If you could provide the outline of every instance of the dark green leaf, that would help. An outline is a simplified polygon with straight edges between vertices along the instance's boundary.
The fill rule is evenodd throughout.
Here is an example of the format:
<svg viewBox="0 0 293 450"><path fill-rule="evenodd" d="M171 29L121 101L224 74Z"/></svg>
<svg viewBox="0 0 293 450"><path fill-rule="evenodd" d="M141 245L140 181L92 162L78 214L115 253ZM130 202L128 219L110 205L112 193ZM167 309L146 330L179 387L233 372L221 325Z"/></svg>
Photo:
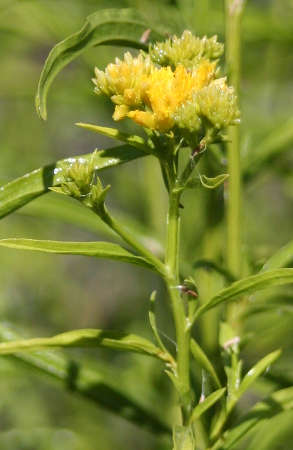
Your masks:
<svg viewBox="0 0 293 450"><path fill-rule="evenodd" d="M145 153L128 145L122 145L108 150L102 150L95 153L94 160L92 153L65 159L36 170L8 183L0 188L0 218L5 216L29 202L35 198L47 192L50 187L55 186L59 184L67 168L75 161L81 159L87 161L93 160L95 166L95 170L100 170L115 166L145 156Z"/></svg>
<svg viewBox="0 0 293 450"><path fill-rule="evenodd" d="M46 101L49 88L57 74L68 64L89 48L99 45L118 45L146 49L146 45L143 41L143 36L146 30L150 28L140 16L136 10L128 9L107 9L100 10L88 16L84 25L81 30L57 44L51 51L45 63L39 82L36 98L36 109L41 118L46 119L47 115L46 108ZM162 36L152 30L149 39L154 40L162 39Z"/></svg>

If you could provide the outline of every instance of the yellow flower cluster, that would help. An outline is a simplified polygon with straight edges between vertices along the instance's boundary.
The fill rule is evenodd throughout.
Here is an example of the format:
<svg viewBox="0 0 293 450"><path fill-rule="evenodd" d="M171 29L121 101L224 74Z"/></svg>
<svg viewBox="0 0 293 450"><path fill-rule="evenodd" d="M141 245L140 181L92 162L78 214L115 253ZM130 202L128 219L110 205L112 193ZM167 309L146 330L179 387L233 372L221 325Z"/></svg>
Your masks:
<svg viewBox="0 0 293 450"><path fill-rule="evenodd" d="M164 133L169 131L175 127L185 128L193 131L201 125L201 114L213 123L214 117L218 124L227 124L237 109L233 90L229 89L229 96L227 89L225 78L217 85L215 90L208 87L216 83L217 61L213 60L222 50L221 44L217 43L215 37L209 40L205 38L201 39L193 37L190 32L184 32L181 39L176 37L163 43L155 44L154 49L159 50L163 45L165 54L176 59L176 63L161 67L152 61L154 55L150 48L150 55L141 54L134 58L128 51L124 56L124 60L116 59L115 64L109 64L104 72L95 68L95 93L103 93L110 97L115 106L113 117L116 121L128 117L141 126ZM230 111L227 118L218 118L226 111ZM180 62L180 46L182 47L183 63ZM185 62L190 55L189 65ZM213 103L213 94L221 98L215 98ZM203 105L205 97L208 105ZM222 103L229 102L227 107ZM199 109L199 103L204 106ZM192 114L194 118L194 124L192 120Z"/></svg>
<svg viewBox="0 0 293 450"><path fill-rule="evenodd" d="M159 69L155 69L150 75L145 83L144 102L148 110L146 111L136 110L128 112L128 116L137 123L145 127L158 130L163 132L169 130L175 125L174 114L178 107L192 97L193 93L207 85L214 74L214 64L206 62L199 66L197 70L193 72L189 72L181 65L177 66L174 72L168 67L164 67Z"/></svg>

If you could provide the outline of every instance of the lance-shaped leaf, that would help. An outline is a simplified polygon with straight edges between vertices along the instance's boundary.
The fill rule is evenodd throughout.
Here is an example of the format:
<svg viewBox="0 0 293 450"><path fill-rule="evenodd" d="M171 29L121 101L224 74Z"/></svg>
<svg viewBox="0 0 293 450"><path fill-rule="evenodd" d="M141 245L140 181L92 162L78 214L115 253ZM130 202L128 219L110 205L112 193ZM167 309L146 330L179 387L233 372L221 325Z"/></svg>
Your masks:
<svg viewBox="0 0 293 450"><path fill-rule="evenodd" d="M52 337L27 339L0 343L0 355L5 355L25 351L33 351L45 349L75 347L79 348L84 347L104 347L119 350L139 353L153 356L165 361L169 357L165 353L149 340L139 336L122 332L114 331L107 331L96 329L80 329L62 333Z"/></svg>
<svg viewBox="0 0 293 450"><path fill-rule="evenodd" d="M269 270L285 267L291 263L292 263L293 259L293 241L291 241L282 247L270 258L267 261L262 268L260 272L265 272Z"/></svg>
<svg viewBox="0 0 293 450"><path fill-rule="evenodd" d="M199 308L194 315L191 322L192 324L201 314L221 304L237 300L240 296L251 294L260 290L270 287L293 283L293 271L292 267L287 269L277 269L254 275L232 283L229 287L222 290Z"/></svg>
<svg viewBox="0 0 293 450"><path fill-rule="evenodd" d="M35 198L47 192L50 187L58 185L62 179L68 167L78 160L87 161L93 161L96 171L112 167L145 156L145 152L134 148L128 145L122 145L113 148L96 152L94 157L92 153L65 159L50 165L43 167L14 180L0 188L0 218L5 216L24 205L28 203Z"/></svg>
<svg viewBox="0 0 293 450"><path fill-rule="evenodd" d="M117 244L106 242L71 242L55 241L13 238L11 239L4 239L0 240L0 246L22 250L38 251L47 253L90 256L100 258L116 260L138 265L155 270L153 265L144 257L136 256Z"/></svg>
<svg viewBox="0 0 293 450"><path fill-rule="evenodd" d="M51 51L45 63L39 82L36 98L36 109L41 118L46 119L47 115L46 108L46 101L49 88L57 74L68 64L89 48L100 45L115 45L126 46L136 48L147 49L144 37L146 30L150 28L136 10L128 9L107 9L100 10L88 16L82 29L56 45ZM162 39L161 34L152 30L148 34L148 38L157 40Z"/></svg>
<svg viewBox="0 0 293 450"><path fill-rule="evenodd" d="M236 448L235 444L243 438L246 438L248 432L261 426L266 422L285 411L292 410L293 408L293 386L276 392L263 401L258 403L244 416L240 418L240 422L230 429L225 432L223 437L218 440L213 446L211 450L228 450Z"/></svg>
<svg viewBox="0 0 293 450"><path fill-rule="evenodd" d="M128 393L123 391L120 385L113 380L101 370L89 368L67 357L61 352L45 350L41 352L23 352L8 356L12 361L20 367L28 368L31 374L32 369L36 371L40 374L44 374L50 376L52 380L57 382L61 388L68 390L74 395L79 396L87 401L91 402L97 406L102 407L154 433L166 433L169 431L167 425L149 411L142 406ZM18 340L22 338L11 325L0 323L0 339L5 341Z"/></svg>
<svg viewBox="0 0 293 450"><path fill-rule="evenodd" d="M189 423L191 423L200 418L202 414L215 404L224 394L226 390L226 388L222 388L215 391L211 394L204 400L195 407L192 413L190 418Z"/></svg>
<svg viewBox="0 0 293 450"><path fill-rule="evenodd" d="M278 359L282 351L278 350L267 355L263 358L250 369L241 382L236 394L235 395L231 404L228 401L228 411L232 409L236 403L260 375L268 369L268 367Z"/></svg>
<svg viewBox="0 0 293 450"><path fill-rule="evenodd" d="M100 126L86 123L76 123L76 125L80 127L103 135L116 140L123 142L141 150L147 153L151 152L152 148L148 146L148 144L144 138L136 135L131 135L120 131L115 128L107 127Z"/></svg>

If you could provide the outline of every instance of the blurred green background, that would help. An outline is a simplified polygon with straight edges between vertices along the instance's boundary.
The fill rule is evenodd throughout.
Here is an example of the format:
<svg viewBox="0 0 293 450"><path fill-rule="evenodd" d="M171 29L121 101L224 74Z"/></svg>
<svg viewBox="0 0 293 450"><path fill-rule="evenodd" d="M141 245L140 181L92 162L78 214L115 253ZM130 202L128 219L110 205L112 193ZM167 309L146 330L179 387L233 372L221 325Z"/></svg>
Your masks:
<svg viewBox="0 0 293 450"><path fill-rule="evenodd" d="M53 85L49 99L48 120L44 123L38 118L34 108L34 95L43 63L52 46L81 27L87 15L99 9L111 7L135 7L152 23L169 32L181 33L186 27L201 36L217 34L224 41L224 4L218 0L140 0L37 0L0 0L0 185L38 167L62 158L112 146L113 142L78 128L73 123L80 121L112 126L112 106L105 99L95 96L91 81L94 65L103 68L115 57L123 54L123 49L106 46L90 50L62 72ZM244 175L243 259L247 275L253 272L278 248L292 238L293 220L293 156L293 79L293 0L248 0L243 23L241 104L242 116L242 151ZM164 290L156 276L132 266L75 256L53 256L1 250L0 291L1 321L8 321L22 328L24 336L44 336L76 328L102 328L126 330L151 336L147 319L149 293L158 290L160 327L172 341L173 329L166 307ZM0 358L0 450L77 450L168 449L171 445L167 439L157 437L63 390L48 379L8 358ZM293 340L292 289L287 287L252 297L246 320L247 346L243 349L247 368L266 353L282 346L284 354L277 364L243 401L244 408L273 389L291 385L293 380L292 349ZM139 230L152 248L159 253L164 240L166 196L155 160L143 159L102 173L103 181L112 185L109 201L112 208L129 226ZM1 237L20 237L60 240L84 240L111 239L101 224L69 200L62 203L57 195L48 194L0 221ZM104 351L91 350L86 352L69 352L70 356L99 370L168 423L175 414L169 382L158 363L147 358ZM211 193L201 190L189 192L184 201L181 260L187 268L204 257L222 263L225 253L225 229L223 221L223 193L221 189ZM211 356L217 353L216 339L218 312L208 315L197 332L202 343ZM222 279L201 268L193 271L204 297L210 295L208 290L222 287ZM281 437L272 449L289 449L293 434L288 432L293 415L287 412L280 428ZM207 157L203 167L207 174L217 172L218 167L213 157ZM119 129L139 132L132 124L119 122ZM252 448L261 449L257 434ZM195 372L195 378L200 384L200 377ZM279 307L269 308L270 303Z"/></svg>

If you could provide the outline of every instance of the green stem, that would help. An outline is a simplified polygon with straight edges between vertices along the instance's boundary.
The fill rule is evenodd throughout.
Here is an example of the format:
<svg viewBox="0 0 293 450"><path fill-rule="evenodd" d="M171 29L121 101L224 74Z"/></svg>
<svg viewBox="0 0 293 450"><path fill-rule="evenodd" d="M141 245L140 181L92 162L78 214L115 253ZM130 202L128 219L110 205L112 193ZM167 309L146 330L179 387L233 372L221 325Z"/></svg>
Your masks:
<svg viewBox="0 0 293 450"><path fill-rule="evenodd" d="M241 273L241 226L242 218L241 214L242 200L242 187L240 157L240 134L239 127L230 127L228 132L229 142L227 146L228 154L228 169L230 176L228 185L227 206L227 268L235 277L240 277ZM239 99L239 91L241 68L241 22L245 0L225 0L225 5L226 13L225 17L226 21L226 60L230 81L234 88ZM227 318L230 323L234 322L235 306L229 306L227 313Z"/></svg>
<svg viewBox="0 0 293 450"><path fill-rule="evenodd" d="M183 301L180 294L179 287L179 240L180 218L179 206L180 198L180 191L174 187L170 190L169 197L169 208L167 222L167 236L166 255L165 262L167 274L165 279L171 302L172 311L175 324L177 347L177 375L181 404L183 425L187 424L191 408L190 395L190 332L187 328L186 323L187 319Z"/></svg>

